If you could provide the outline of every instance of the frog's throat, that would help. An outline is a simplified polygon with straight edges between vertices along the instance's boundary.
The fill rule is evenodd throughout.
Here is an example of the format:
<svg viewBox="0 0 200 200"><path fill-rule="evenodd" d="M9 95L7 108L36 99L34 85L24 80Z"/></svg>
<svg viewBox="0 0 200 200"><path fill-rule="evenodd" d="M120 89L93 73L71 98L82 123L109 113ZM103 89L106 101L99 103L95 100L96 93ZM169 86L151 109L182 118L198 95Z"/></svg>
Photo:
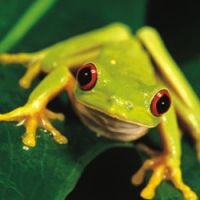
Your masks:
<svg viewBox="0 0 200 200"><path fill-rule="evenodd" d="M81 103L74 98L73 97L73 101L72 101L78 116L79 116L82 122L99 136L103 136L114 140L125 141L132 141L137 139L141 137L145 134L147 133L148 129L147 127L142 126L132 123L127 122L119 119L117 119L100 111L93 109L88 106Z"/></svg>

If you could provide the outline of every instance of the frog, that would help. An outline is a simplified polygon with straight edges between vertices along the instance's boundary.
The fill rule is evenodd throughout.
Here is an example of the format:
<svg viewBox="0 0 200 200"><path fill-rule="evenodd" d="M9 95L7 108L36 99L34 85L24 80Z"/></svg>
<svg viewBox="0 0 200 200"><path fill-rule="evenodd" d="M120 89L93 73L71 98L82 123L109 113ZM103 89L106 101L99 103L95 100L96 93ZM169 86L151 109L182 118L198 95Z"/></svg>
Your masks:
<svg viewBox="0 0 200 200"><path fill-rule="evenodd" d="M60 144L67 144L69 139L52 125L51 120L57 119L63 121L65 116L61 113L56 113L47 108L48 103L62 92L66 91L73 107L83 124L99 136L114 140L125 142L136 141L147 133L150 128L158 127L163 149L157 154L146 148L150 156L130 179L135 186L143 183L147 171L151 169L152 175L147 184L141 192L141 197L145 199L154 199L157 187L164 181L168 180L181 192L185 200L198 200L197 194L183 181L181 169L181 131L178 124L179 117L188 128L193 139L197 152L197 156L200 160L200 104L197 96L167 49L158 31L152 27L147 26L141 28L134 34L126 24L116 22L101 28L77 35L36 52L8 53L0 53L0 62L4 64L22 64L26 69L25 75L19 80L19 85L26 89L30 87L34 79L41 73L46 73L47 75L32 92L25 104L7 113L0 114L0 121L17 122L25 127L26 131L22 138L23 144L32 148L36 146L37 129L41 128L50 133L55 141Z"/></svg>

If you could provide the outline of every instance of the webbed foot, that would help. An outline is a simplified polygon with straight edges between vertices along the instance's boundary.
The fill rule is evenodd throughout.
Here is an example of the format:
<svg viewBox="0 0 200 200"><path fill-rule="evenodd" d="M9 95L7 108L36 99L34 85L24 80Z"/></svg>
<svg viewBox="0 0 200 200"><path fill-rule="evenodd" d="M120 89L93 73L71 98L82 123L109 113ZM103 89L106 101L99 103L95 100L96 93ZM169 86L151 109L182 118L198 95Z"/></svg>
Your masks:
<svg viewBox="0 0 200 200"><path fill-rule="evenodd" d="M30 53L26 53L10 54L4 53L6 54L0 54L0 62L6 64L24 64L27 69L24 75L19 81L19 85L24 88L26 89L29 88L34 78L41 72L41 68L40 63L41 65L41 60L44 56L44 53L34 53L36 54Z"/></svg>
<svg viewBox="0 0 200 200"><path fill-rule="evenodd" d="M39 127L43 128L52 134L55 140L60 144L66 144L69 140L63 135L55 128L53 126L49 120L50 119L57 119L63 121L64 119L64 115L60 113L55 113L45 108L39 110L34 107L33 105L28 104L26 105L18 108L10 112L4 114L0 114L0 121L16 121L18 122L18 126L20 125L24 125L26 129L26 131L24 135L22 140L24 144L30 147L34 147L36 144L36 132Z"/></svg>
<svg viewBox="0 0 200 200"><path fill-rule="evenodd" d="M198 200L197 196L188 186L184 184L182 179L180 166L176 159L168 158L170 157L166 154L162 154L164 155L157 156L144 162L142 166L136 173L132 178L132 183L135 185L140 185L143 181L147 170L152 170L153 172L148 184L147 185L141 192L141 196L146 199L153 199L155 195L155 191L156 189L163 180L170 180L175 186L177 188L182 192L185 199L188 200Z"/></svg>

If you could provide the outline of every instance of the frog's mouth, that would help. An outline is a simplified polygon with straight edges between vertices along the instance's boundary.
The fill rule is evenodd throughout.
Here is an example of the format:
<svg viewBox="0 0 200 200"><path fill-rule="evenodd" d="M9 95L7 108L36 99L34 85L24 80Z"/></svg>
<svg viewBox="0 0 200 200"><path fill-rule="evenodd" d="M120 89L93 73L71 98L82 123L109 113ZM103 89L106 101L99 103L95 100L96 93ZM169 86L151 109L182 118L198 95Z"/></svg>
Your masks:
<svg viewBox="0 0 200 200"><path fill-rule="evenodd" d="M82 104L75 100L74 104L75 110L76 110L78 115L84 124L92 130L99 136L103 136L111 139L123 141L128 141L135 140L141 137L148 131L148 127L141 126L137 124L125 121L114 117L110 115L94 109L89 107L89 106Z"/></svg>

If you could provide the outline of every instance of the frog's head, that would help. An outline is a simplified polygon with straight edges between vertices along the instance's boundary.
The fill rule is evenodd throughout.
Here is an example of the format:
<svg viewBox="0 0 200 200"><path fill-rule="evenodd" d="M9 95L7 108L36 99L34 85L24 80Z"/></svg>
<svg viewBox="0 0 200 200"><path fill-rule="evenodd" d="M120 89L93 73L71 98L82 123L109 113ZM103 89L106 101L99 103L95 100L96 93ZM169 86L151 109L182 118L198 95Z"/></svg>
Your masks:
<svg viewBox="0 0 200 200"><path fill-rule="evenodd" d="M95 62L86 64L79 68L76 78L77 82L74 93L77 100L82 105L90 110L90 114L84 114L86 115L90 115L92 110L92 116L90 116L91 120L97 117L94 115L102 116L97 120L108 121L108 120L103 119L106 116L113 120L109 120L115 123L113 119L118 120L124 123L139 125L141 127L155 127L160 121L160 116L168 110L170 106L170 97L168 91L164 88L156 84L157 83L152 84L147 81L142 81L135 76L132 75L124 69L119 70L117 65L114 67L114 60L110 63L112 64L95 61Z"/></svg>

